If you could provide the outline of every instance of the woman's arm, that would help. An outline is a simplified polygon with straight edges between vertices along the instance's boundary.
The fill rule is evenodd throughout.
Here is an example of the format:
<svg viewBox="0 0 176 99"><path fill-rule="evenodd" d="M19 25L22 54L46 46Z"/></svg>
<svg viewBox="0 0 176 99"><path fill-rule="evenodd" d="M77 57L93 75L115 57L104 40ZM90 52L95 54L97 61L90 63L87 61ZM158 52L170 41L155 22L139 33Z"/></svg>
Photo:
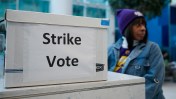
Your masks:
<svg viewBox="0 0 176 99"><path fill-rule="evenodd" d="M112 44L108 49L108 71L113 71L114 69L114 64L116 60L115 57L114 48Z"/></svg>
<svg viewBox="0 0 176 99"><path fill-rule="evenodd" d="M151 46L149 56L149 61L150 67L145 76L146 82L146 99L163 99L162 90L162 85L164 80L165 70L163 57L160 50L159 46L156 44L155 43L151 44Z"/></svg>

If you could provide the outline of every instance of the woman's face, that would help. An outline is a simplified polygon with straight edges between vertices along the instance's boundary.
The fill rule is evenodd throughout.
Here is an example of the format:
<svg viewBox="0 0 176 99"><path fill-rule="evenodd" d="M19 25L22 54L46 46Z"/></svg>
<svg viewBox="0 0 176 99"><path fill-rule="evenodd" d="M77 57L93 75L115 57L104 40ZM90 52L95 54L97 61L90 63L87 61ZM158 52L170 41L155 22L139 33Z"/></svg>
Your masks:
<svg viewBox="0 0 176 99"><path fill-rule="evenodd" d="M143 40L146 33L146 28L144 23L140 22L137 23L132 26L133 35L133 39L139 41Z"/></svg>

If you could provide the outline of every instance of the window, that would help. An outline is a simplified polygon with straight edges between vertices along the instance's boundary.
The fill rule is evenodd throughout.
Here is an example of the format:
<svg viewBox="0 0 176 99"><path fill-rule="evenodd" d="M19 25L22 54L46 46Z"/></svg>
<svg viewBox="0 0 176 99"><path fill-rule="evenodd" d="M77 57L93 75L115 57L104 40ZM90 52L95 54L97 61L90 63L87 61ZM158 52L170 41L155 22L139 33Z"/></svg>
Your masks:
<svg viewBox="0 0 176 99"><path fill-rule="evenodd" d="M16 9L16 0L0 0L0 18L4 17L4 16L6 9Z"/></svg>
<svg viewBox="0 0 176 99"><path fill-rule="evenodd" d="M45 12L49 12L49 1L45 0L19 0L19 10L26 10L30 11Z"/></svg>
<svg viewBox="0 0 176 99"><path fill-rule="evenodd" d="M107 0L87 0L87 2L94 4L98 4L105 5Z"/></svg>
<svg viewBox="0 0 176 99"><path fill-rule="evenodd" d="M45 12L49 12L49 1L51 0L0 0L0 8L1 6L0 13L0 18L2 19L4 16L6 9L22 10L32 11Z"/></svg>
<svg viewBox="0 0 176 99"><path fill-rule="evenodd" d="M107 17L106 14L107 13L106 10L108 8L107 4L107 0L73 0L73 15L78 16L94 17L95 18L105 18Z"/></svg>
<svg viewBox="0 0 176 99"><path fill-rule="evenodd" d="M75 5L73 5L73 15L78 16L83 16L83 6Z"/></svg>
<svg viewBox="0 0 176 99"><path fill-rule="evenodd" d="M95 8L89 7L87 7L87 16L90 17L101 18L105 18L106 17L106 13L104 9Z"/></svg>

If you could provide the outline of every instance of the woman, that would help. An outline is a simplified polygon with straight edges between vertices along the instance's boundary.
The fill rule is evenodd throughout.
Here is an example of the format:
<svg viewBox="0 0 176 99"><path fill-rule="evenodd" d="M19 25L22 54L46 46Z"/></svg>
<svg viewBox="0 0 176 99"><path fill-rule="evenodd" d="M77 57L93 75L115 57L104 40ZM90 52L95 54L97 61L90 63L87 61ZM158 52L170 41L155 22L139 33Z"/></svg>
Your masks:
<svg viewBox="0 0 176 99"><path fill-rule="evenodd" d="M157 44L148 40L148 33L146 27L146 22L144 18L143 14L138 11L130 9L122 9L117 12L117 17L119 29L122 36L119 40L108 49L108 70L111 71L116 72L133 75L143 77L145 77L145 81L146 87L145 85L146 93L146 99L164 99L162 88L162 86L164 78L164 63L162 55L160 49Z"/></svg>

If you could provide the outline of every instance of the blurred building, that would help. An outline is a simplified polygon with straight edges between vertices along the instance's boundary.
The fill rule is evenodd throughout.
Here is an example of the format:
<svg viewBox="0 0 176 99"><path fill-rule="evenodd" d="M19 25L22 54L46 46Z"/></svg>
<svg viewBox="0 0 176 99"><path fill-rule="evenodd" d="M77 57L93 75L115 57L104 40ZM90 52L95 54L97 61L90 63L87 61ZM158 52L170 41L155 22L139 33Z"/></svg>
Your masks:
<svg viewBox="0 0 176 99"><path fill-rule="evenodd" d="M109 33L108 40L109 38L108 43L109 45L114 42L114 34L113 36L115 26L114 25L114 15L112 14L107 0L0 0L0 7L1 5L0 14L0 19L2 19L4 18L5 10L8 9L20 10L33 11L49 13L61 14L70 15L81 16L85 17L102 18L109 18L111 22L110 23Z"/></svg>

